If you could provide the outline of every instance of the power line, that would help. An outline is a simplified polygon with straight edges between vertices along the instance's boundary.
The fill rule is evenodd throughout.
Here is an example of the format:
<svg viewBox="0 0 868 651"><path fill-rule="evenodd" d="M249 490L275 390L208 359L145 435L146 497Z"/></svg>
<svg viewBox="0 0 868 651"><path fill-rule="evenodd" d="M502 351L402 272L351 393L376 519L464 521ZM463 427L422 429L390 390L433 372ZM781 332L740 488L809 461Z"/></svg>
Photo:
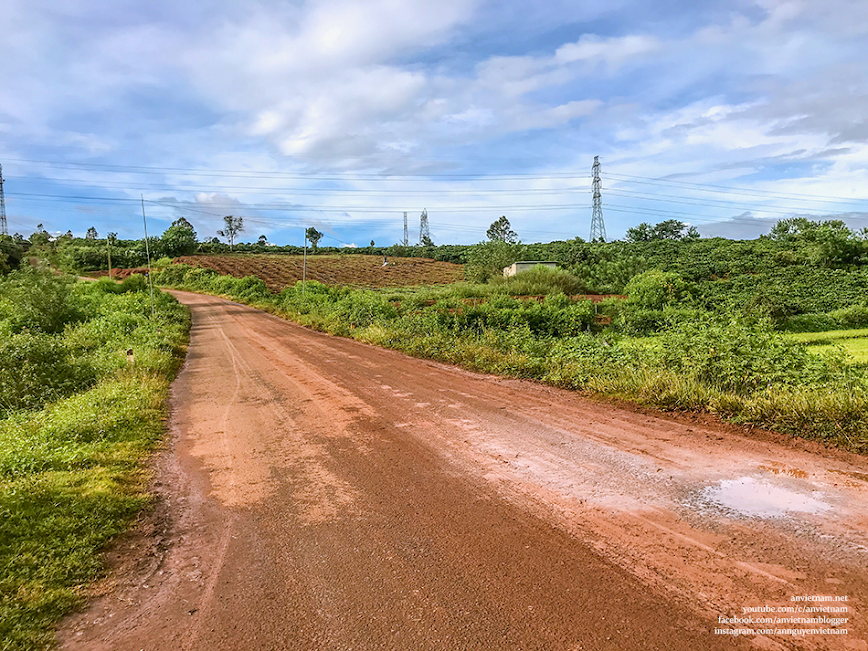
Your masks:
<svg viewBox="0 0 868 651"><path fill-rule="evenodd" d="M812 210L803 206L796 207L792 206L759 207L751 204L712 199L706 200L699 199L695 200L677 198L673 198L673 195L650 195L628 191L608 190L609 194L625 197L665 203L672 203L713 208L727 208L785 214L791 214L795 211ZM821 207L814 210L823 210Z"/></svg>
<svg viewBox="0 0 868 651"><path fill-rule="evenodd" d="M241 206L247 209L258 210L273 210L307 212L311 211L328 212L366 212L387 213L396 211L395 206L354 206L287 204L251 204ZM587 204L568 204L528 205L466 206L440 206L435 208L437 212L496 212L504 210L573 210ZM62 195L35 193L23 193L15 192L14 196L22 198L47 199L76 202L83 201L94 201L123 203L138 202L135 198L90 196L80 195ZM239 203L209 203L216 208L239 208ZM176 204L163 204L174 208Z"/></svg>
<svg viewBox="0 0 868 651"><path fill-rule="evenodd" d="M446 191L452 194L466 194L470 195L492 193L537 195L558 194L573 192L588 192L585 188L574 186L556 189L536 188L509 188L439 189L435 188L425 189L383 189L361 188L295 188L283 186L230 186L220 185L198 186L163 185L117 182L113 181L96 184L77 181L73 179L46 177L15 176L10 178L37 182L44 181L73 185L79 188L115 188L130 191L166 191L189 192L230 191L234 194L276 191L286 194L316 195L321 194L367 194L398 195L419 194L430 195Z"/></svg>
<svg viewBox="0 0 868 651"><path fill-rule="evenodd" d="M556 178L580 178L586 175L572 172L553 172L546 174L532 173L488 174L452 174L420 172L416 174L368 173L353 172L341 173L298 172L286 173L261 170L238 170L216 169L204 170L195 168L110 165L106 164L57 162L31 159L6 159L17 162L42 164L53 168L74 170L91 169L113 173L135 172L145 174L165 174L169 172L186 175L193 174L203 176L222 176L238 178L308 179L322 180L350 180L355 179L372 180L397 180L427 178L453 178L487 180L531 179L542 180Z"/></svg>
<svg viewBox="0 0 868 651"><path fill-rule="evenodd" d="M779 193L774 191L744 188L740 187L693 183L666 179L661 179L614 173L606 173L605 177L617 180L624 180L631 183L695 188L701 191L729 194L743 194L747 196L758 195L772 198L793 199L808 199L833 203L853 203L868 202L868 198L854 198L838 197L830 195L814 195L798 193Z"/></svg>
<svg viewBox="0 0 868 651"><path fill-rule="evenodd" d="M664 209L659 209L643 207L639 208L628 206L607 203L606 208L610 211L635 214L642 214L656 217L677 216L686 217L690 222L695 221L713 223L748 223L755 224L757 219L738 217L711 218L698 216L694 213L681 212ZM824 216L824 211L813 211L808 210L798 213L787 213L791 215L801 214L816 217ZM855 221L864 221L868 222L868 216L862 217L848 216L848 219ZM761 214L764 211L755 211Z"/></svg>

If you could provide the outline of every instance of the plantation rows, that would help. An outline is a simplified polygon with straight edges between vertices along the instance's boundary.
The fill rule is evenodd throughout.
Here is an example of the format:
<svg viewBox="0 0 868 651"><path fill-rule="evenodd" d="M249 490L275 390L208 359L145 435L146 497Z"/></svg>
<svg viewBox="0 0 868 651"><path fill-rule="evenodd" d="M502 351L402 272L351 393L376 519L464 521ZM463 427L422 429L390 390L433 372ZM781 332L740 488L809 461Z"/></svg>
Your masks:
<svg viewBox="0 0 868 651"><path fill-rule="evenodd" d="M178 258L176 262L209 269L238 278L253 276L261 278L269 289L277 291L301 281L303 277L331 285L343 285L372 288L446 284L456 282L463 278L463 270L459 265L418 258L388 258L385 266L382 257L363 255L341 256L308 256L306 262L302 256L251 255L222 255L186 256Z"/></svg>

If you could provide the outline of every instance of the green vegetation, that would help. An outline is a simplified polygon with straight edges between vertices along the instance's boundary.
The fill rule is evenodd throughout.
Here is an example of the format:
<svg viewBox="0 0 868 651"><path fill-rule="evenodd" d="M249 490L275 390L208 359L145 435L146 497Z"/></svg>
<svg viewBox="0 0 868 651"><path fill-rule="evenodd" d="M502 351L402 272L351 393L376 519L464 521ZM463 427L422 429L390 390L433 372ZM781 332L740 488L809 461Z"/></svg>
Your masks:
<svg viewBox="0 0 868 651"><path fill-rule="evenodd" d="M207 270L175 265L157 273L156 282L232 298L327 332L482 371L541 380L554 385L632 400L658 408L707 411L737 423L752 424L834 444L855 451L868 452L868 376L838 348L819 351L777 330L781 326L764 310L707 309L693 284L676 272L654 269L635 275L627 284L628 300L609 299L599 303L568 298L585 283L570 272L539 267L509 279L493 276L490 283L464 283L434 289L362 291L307 282L273 295L259 278L236 279Z"/></svg>
<svg viewBox="0 0 868 651"><path fill-rule="evenodd" d="M793 334L790 338L808 345L812 351L821 352L838 350L843 352L853 363L868 368L868 328L860 329L836 330Z"/></svg>
<svg viewBox="0 0 868 651"><path fill-rule="evenodd" d="M125 530L133 516L146 504L144 460L162 433L165 414L163 405L170 381L178 367L189 324L188 312L166 293L155 295L156 318L151 318L150 298L141 275L119 284L105 281L81 284L35 271L18 271L0 277L0 650L49 648L53 643L53 624L65 613L84 602L84 586L102 572L99 553L113 536Z"/></svg>

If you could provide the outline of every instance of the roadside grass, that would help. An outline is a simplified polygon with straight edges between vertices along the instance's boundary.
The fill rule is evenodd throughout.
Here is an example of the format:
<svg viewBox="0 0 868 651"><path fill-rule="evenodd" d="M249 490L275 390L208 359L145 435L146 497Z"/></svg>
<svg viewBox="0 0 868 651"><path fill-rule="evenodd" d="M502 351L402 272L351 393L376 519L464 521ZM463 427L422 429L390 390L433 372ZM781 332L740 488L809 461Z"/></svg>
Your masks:
<svg viewBox="0 0 868 651"><path fill-rule="evenodd" d="M145 461L162 435L166 413L164 405L170 383L182 360L189 323L189 312L169 295L157 295L156 319L151 320L148 296L135 280L125 287L105 282L70 286L67 300L76 304L84 316L54 335L58 350L92 369L91 379L77 390L27 409L6 410L0 420L0 651L48 649L54 646L54 625L64 615L85 602L88 584L103 573L100 554L112 537L122 533L149 498L145 490L148 477Z"/></svg>
<svg viewBox="0 0 868 651"><path fill-rule="evenodd" d="M257 278L236 279L196 270L170 269L157 280L183 289L219 295L257 307L312 328L479 371L531 379L566 388L624 399L659 409L708 412L732 422L763 427L868 454L868 376L860 365L850 363L839 347L821 350L776 331L771 321L733 314L729 315L675 307L653 310L655 334L638 337L621 316L630 305L622 300L593 306L589 301L570 301L557 285L534 284L534 292L547 294L543 301L522 301L504 292L506 283L486 284L462 283L447 287L372 291L354 290L308 282L304 290L300 283L273 295ZM613 315L611 327L598 324L598 308Z"/></svg>

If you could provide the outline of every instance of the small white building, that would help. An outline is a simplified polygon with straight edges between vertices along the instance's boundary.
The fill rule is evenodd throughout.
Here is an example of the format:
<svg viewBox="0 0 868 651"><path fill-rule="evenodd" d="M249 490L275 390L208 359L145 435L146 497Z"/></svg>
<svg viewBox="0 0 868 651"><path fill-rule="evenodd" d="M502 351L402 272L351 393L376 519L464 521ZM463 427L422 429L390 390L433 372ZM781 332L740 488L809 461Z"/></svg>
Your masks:
<svg viewBox="0 0 868 651"><path fill-rule="evenodd" d="M504 277L508 277L513 276L523 271L526 271L538 265L542 265L547 267L556 268L559 266L556 262L544 261L519 261L514 263L510 266L503 269L503 273Z"/></svg>

